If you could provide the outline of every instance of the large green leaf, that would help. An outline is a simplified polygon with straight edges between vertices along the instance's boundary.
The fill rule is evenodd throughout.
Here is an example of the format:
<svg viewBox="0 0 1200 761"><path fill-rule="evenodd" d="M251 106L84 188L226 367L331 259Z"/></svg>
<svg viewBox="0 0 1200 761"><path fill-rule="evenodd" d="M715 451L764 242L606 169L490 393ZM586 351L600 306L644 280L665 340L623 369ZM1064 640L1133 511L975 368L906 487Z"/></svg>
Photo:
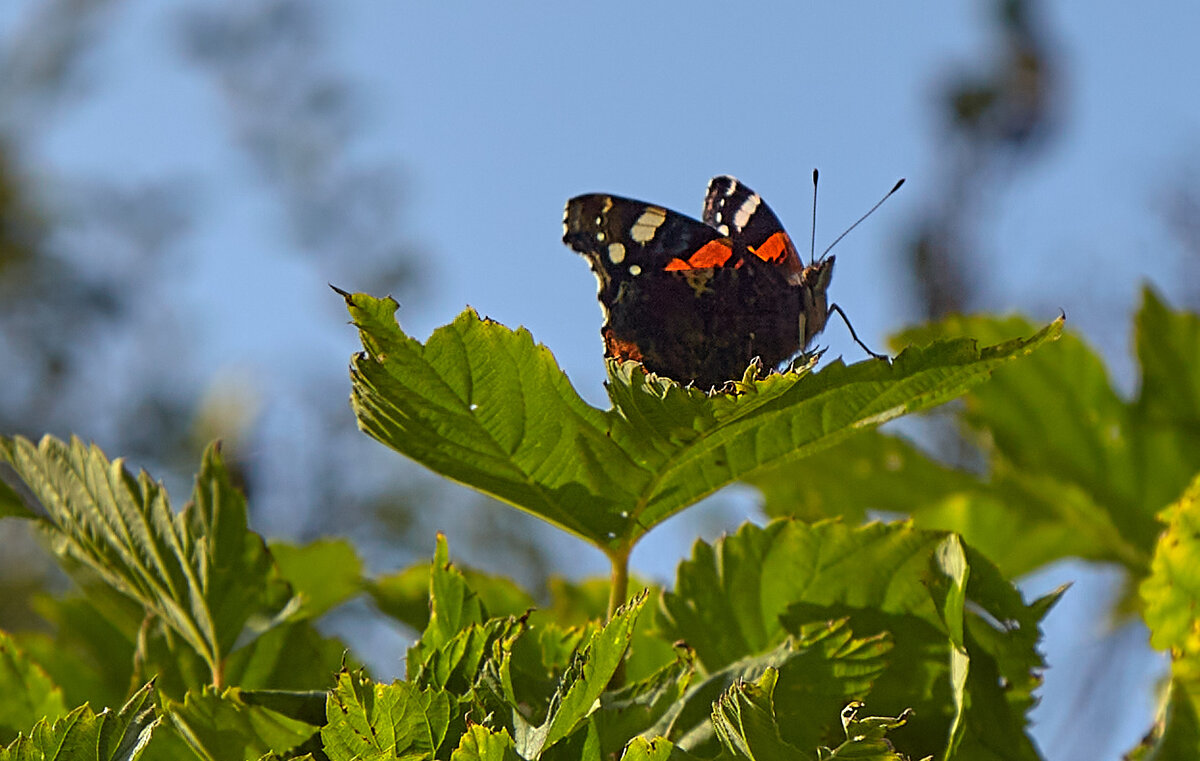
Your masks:
<svg viewBox="0 0 1200 761"><path fill-rule="evenodd" d="M67 712L62 692L39 665L28 657L6 632L0 631L0 744L10 742L20 731L33 726L38 720L45 719L52 722Z"/></svg>
<svg viewBox="0 0 1200 761"><path fill-rule="evenodd" d="M656 524L728 484L816 452L859 431L953 398L987 377L997 367L1058 336L1062 323L1056 322L1030 338L979 350L973 340L957 340L902 352L892 364L871 360L847 367L836 361L816 374L803 370L756 379L754 368L727 393L708 394L643 372L636 363L610 363L608 390L614 409L600 411L579 398L545 346L535 345L527 330L513 331L467 311L422 344L404 334L395 321L396 302L356 293L345 298L366 350L352 360L353 403L361 428L383 443L450 478L493 495L619 555Z"/></svg>
<svg viewBox="0 0 1200 761"><path fill-rule="evenodd" d="M570 666L562 677L558 690L551 701L545 721L537 727L517 727L516 748L523 757L534 759L579 728L592 711L622 662L631 640L638 615L647 599L644 593L633 598L619 609L600 631L595 632L585 647L577 651Z"/></svg>
<svg viewBox="0 0 1200 761"><path fill-rule="evenodd" d="M398 682L388 685L374 683L361 673L344 670L338 676L337 685L329 695L326 709L328 722L321 731L325 751L331 761L376 760L399 758L431 758L445 740L451 717L451 695L439 690L421 690L406 682Z"/></svg>
<svg viewBox="0 0 1200 761"><path fill-rule="evenodd" d="M1142 374L1139 403L1148 418L1188 429L1194 434L1200 434L1200 327L1200 317L1193 313L1172 310L1148 287L1143 290L1143 304L1136 317L1137 354Z"/></svg>
<svg viewBox="0 0 1200 761"><path fill-rule="evenodd" d="M210 687L204 687L197 691L188 693L183 702L167 701L168 719L172 727L186 742L198 758L208 761L252 761L271 751L283 752L302 744L317 732L317 727L261 706L249 704L241 700L236 689L218 691Z"/></svg>
<svg viewBox="0 0 1200 761"><path fill-rule="evenodd" d="M857 523L871 511L911 515L922 527L960 532L1010 576L1018 576L1064 556L1118 562L1141 555L1124 539L1105 511L1081 488L1051 476L1013 468L1002 460L994 462L990 478L941 464L901 437L873 430L807 459L802 478L786 467L767 473L753 482L763 492L765 513L772 516L793 515L810 521L839 516Z"/></svg>
<svg viewBox="0 0 1200 761"><path fill-rule="evenodd" d="M272 540L269 546L271 554L279 568L281 576L288 581L294 592L302 601L301 613L307 617L315 618L352 598L362 590L362 562L353 546L345 539L321 539L301 546Z"/></svg>
<svg viewBox="0 0 1200 761"><path fill-rule="evenodd" d="M856 437L809 459L800 478L791 468L774 468L752 480L764 492L766 512L813 520L840 515L856 522L871 510L908 514L924 527L957 531L1013 577L1065 557L1116 562L1140 576L1145 573L1158 529L1152 515L1177 496L1200 466L1200 316L1170 309L1147 288L1137 320L1137 351L1142 369L1141 390L1134 401L1124 400L1110 383L1099 355L1072 333L1025 361L998 369L991 382L970 389L961 416L974 435L985 468L961 469L941 464L901 438L876 432ZM989 342L1029 333L1033 326L1022 318L955 317L900 334L897 343L971 336Z"/></svg>
<svg viewBox="0 0 1200 761"><path fill-rule="evenodd" d="M777 670L779 677L773 696L781 716L788 717L781 730L787 742L798 747L815 747L820 743L840 742L841 727L837 725L837 713L848 700L868 694L877 678L887 669L893 644L889 633L857 638L844 618L839 620L824 620L796 626L790 637L775 648L743 658L707 676L689 689L645 736L664 736L690 752L707 757L716 751L717 740L711 718L712 707L722 694L741 682L759 680L768 669Z"/></svg>
<svg viewBox="0 0 1200 761"><path fill-rule="evenodd" d="M286 587L271 580L272 561L261 539L247 529L245 500L233 484L214 445L206 451L191 501L179 515L172 511L164 488L143 472L135 478L125 470L122 460L109 461L99 449L75 439L65 443L47 435L36 445L22 437L0 440L0 455L9 463L47 513L41 524L57 552L83 565L159 617L203 658L215 678L219 678L221 663L251 616L277 610L286 598Z"/></svg>
<svg viewBox="0 0 1200 761"><path fill-rule="evenodd" d="M789 761L802 755L801 750L785 741L781 736L775 715L773 693L779 672L769 667L756 682L740 681L729 688L713 705L712 720L716 735L727 751L740 761Z"/></svg>
<svg viewBox="0 0 1200 761"><path fill-rule="evenodd" d="M137 691L118 712L106 710L97 715L86 703L53 722L45 719L39 721L29 734L20 736L6 748L0 749L0 761L44 761L51 758L57 761L136 761L144 754L156 729L161 722L154 704L153 685L146 685Z"/></svg>
<svg viewBox="0 0 1200 761"><path fill-rule="evenodd" d="M872 705L897 713L911 705L919 716L904 733L905 752L938 746L946 749L991 747L994 736L1006 738L1004 751L995 758L1030 759L1038 757L1023 730L1043 663L1036 651L1039 622L1056 596L1027 606L994 566L962 544L954 534L914 529L911 524L870 524L856 528L832 521L814 525L780 519L763 528L747 526L713 546L697 542L692 559L680 565L675 591L663 594L665 634L687 640L708 670L723 669L817 625L846 619L856 636L887 635L892 645L881 674L878 665L858 691L837 695L839 681L831 678L826 689L792 695L784 687L789 665L777 664L782 677L774 697L782 726L811 733L801 717L836 713L839 701L870 694ZM799 748L811 744L811 736L784 737Z"/></svg>
<svg viewBox="0 0 1200 761"><path fill-rule="evenodd" d="M1010 535L1039 536L1039 546L1050 547L1062 540L1058 554L1031 556L1012 563L1005 554L1025 552L1022 546L1007 541L1008 553L993 555L1007 569L1030 570L1032 559L1038 564L1069 555L1118 561L1138 575L1144 574L1158 531L1153 515L1178 495L1200 466L1200 426L1196 426L1200 384L1200 316L1169 309L1147 288L1137 319L1137 353L1143 369L1139 398L1126 402L1111 385L1098 354L1072 334L1027 361L998 371L991 382L973 389L966 399L965 421L983 436L992 471L985 500L975 509L1001 513L983 519L980 532L956 525L970 541L994 552L1002 543L989 540L986 530L1011 519ZM969 335L983 338L1017 335L1031 327L1023 319L955 318L900 334L900 342ZM951 511L945 503L929 508L940 526L964 517L965 510ZM908 511L918 516L921 507Z"/></svg>

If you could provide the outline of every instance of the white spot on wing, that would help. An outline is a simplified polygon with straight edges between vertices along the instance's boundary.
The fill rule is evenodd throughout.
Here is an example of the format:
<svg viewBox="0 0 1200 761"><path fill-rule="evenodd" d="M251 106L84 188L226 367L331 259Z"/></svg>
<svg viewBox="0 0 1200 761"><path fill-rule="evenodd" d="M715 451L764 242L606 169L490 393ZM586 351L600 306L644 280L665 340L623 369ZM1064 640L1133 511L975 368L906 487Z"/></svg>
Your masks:
<svg viewBox="0 0 1200 761"><path fill-rule="evenodd" d="M761 202L761 198L757 194L753 194L746 199L734 215L733 223L735 228L740 229L744 229L749 220L757 209Z"/></svg>
<svg viewBox="0 0 1200 761"><path fill-rule="evenodd" d="M647 207L631 228L630 235L634 241L643 244L653 239L658 228L665 222L666 214L664 209L656 207Z"/></svg>
<svg viewBox="0 0 1200 761"><path fill-rule="evenodd" d="M639 265L635 264L629 267L629 272L631 276L637 276L642 273L642 269Z"/></svg>
<svg viewBox="0 0 1200 761"><path fill-rule="evenodd" d="M729 186L726 190L724 195L727 197L732 196L736 191L738 187L738 180L729 177Z"/></svg>
<svg viewBox="0 0 1200 761"><path fill-rule="evenodd" d="M626 252L625 246L619 242L613 242L608 247L608 256L611 263L615 265L622 263L625 258Z"/></svg>
<svg viewBox="0 0 1200 761"><path fill-rule="evenodd" d="M605 233L602 231L597 231L595 237L598 242L603 242L605 239Z"/></svg>
<svg viewBox="0 0 1200 761"><path fill-rule="evenodd" d="M716 230L723 236L729 236L729 230L728 226L724 224L721 224L716 227Z"/></svg>

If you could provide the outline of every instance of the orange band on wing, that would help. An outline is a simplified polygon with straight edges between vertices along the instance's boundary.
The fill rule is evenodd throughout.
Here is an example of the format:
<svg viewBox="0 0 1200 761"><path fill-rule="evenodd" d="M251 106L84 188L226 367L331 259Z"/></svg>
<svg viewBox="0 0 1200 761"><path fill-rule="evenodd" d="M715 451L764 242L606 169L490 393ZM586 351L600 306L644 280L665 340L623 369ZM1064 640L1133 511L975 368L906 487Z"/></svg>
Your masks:
<svg viewBox="0 0 1200 761"><path fill-rule="evenodd" d="M732 257L732 249L728 242L723 240L714 240L706 244L690 256L686 261L676 258L669 261L663 269L667 271L674 271L711 268L724 265Z"/></svg>
<svg viewBox="0 0 1200 761"><path fill-rule="evenodd" d="M628 360L643 361L643 356L641 350L634 342L618 338L610 329L606 328L602 331L605 345L605 352L606 356L622 360Z"/></svg>
<svg viewBox="0 0 1200 761"><path fill-rule="evenodd" d="M732 247L727 243L720 240L715 240L708 243L689 257L688 262L695 268L705 268L722 266L732 257Z"/></svg>
<svg viewBox="0 0 1200 761"><path fill-rule="evenodd" d="M772 235L760 246L753 253L764 261L768 262L777 263L784 261L790 247L790 240L786 233L782 232L777 232Z"/></svg>

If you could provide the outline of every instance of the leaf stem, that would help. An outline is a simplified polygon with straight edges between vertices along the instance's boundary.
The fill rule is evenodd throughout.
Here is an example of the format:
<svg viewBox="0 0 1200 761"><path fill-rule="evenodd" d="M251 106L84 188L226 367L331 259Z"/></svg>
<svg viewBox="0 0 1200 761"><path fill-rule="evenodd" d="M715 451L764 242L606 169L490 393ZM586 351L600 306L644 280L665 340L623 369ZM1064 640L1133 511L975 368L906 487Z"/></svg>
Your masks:
<svg viewBox="0 0 1200 761"><path fill-rule="evenodd" d="M628 560L633 545L628 545L608 554L612 566L610 580L610 593L606 621L611 621L621 606L626 602L628 591ZM618 689L624 685L625 679L625 663L623 658L609 682L608 689Z"/></svg>
<svg viewBox="0 0 1200 761"><path fill-rule="evenodd" d="M628 563L630 551L630 547L625 547L608 554L612 566L610 578L610 595L607 612L606 620L612 620L619 607L625 603L627 598L629 577L628 572Z"/></svg>

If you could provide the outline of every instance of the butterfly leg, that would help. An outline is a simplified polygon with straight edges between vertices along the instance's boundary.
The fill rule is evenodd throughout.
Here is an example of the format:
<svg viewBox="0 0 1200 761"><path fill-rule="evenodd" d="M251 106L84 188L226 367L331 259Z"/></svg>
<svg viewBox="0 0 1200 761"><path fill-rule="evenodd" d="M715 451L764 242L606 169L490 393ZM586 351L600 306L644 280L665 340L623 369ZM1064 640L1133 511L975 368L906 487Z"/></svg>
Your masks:
<svg viewBox="0 0 1200 761"><path fill-rule="evenodd" d="M880 359L891 362L887 355L879 354L871 350L857 335L852 325L843 310L835 303L830 305L829 312L836 312L842 319L848 329L853 340L865 351L871 356L876 359Z"/></svg>

